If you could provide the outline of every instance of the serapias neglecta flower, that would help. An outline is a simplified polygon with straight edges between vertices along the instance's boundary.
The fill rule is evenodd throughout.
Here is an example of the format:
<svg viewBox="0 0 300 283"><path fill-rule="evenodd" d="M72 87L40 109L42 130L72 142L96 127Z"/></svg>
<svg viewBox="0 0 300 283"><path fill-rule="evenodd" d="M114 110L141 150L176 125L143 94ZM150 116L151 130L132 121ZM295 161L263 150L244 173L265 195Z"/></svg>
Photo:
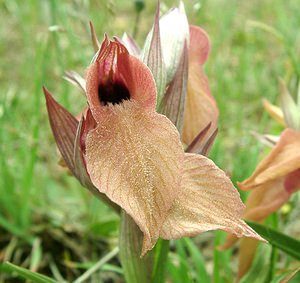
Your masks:
<svg viewBox="0 0 300 283"><path fill-rule="evenodd" d="M86 93L88 108L83 114L80 122L55 101L46 89L45 92L51 126L63 156L77 178L85 181L94 193L103 195L123 209L132 217L144 234L142 255L151 250L159 237L166 239L175 239L187 236L194 236L204 231L220 229L233 233L239 237L244 236L262 239L241 219L244 207L236 190L227 176L210 160L204 156L184 152L177 129L167 117L156 112L156 85L152 74L148 67L137 58L130 54L125 47L117 38L109 40L107 35L87 71L86 80ZM70 137L69 125L72 129L73 137ZM73 140L73 144L66 144L66 140Z"/></svg>
<svg viewBox="0 0 300 283"><path fill-rule="evenodd" d="M300 104L295 102L289 93L284 82L280 79L280 88L281 92L280 96L281 104L281 108L270 104L268 101L264 100L264 106L273 118L282 125L289 126L281 134L278 139L270 135L259 136L259 139L273 147L270 153L259 163L251 176L242 182L238 184L239 188L246 191L251 190L246 202L246 208L244 212L244 219L262 223L268 216L277 211L290 199L291 195L300 189L300 134L299 130L300 120ZM252 239L243 238L240 242L239 251L239 269L238 276L241 277L249 270L253 260L258 242ZM233 235L228 235L227 240L221 248L224 249L231 247L238 239Z"/></svg>

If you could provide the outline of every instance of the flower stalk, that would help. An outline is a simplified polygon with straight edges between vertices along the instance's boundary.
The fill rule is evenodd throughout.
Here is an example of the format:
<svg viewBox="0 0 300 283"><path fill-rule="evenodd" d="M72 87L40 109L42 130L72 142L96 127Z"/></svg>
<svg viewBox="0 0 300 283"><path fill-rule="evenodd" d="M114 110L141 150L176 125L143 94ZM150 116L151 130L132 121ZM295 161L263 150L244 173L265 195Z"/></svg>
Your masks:
<svg viewBox="0 0 300 283"><path fill-rule="evenodd" d="M150 251L143 257L140 256L141 251L143 242L143 234L137 225L131 217L124 211L122 211L121 216L120 227L119 246L120 254L120 258L124 272L125 280L129 283L141 283L139 282L152 283L152 272L154 257L154 250Z"/></svg>

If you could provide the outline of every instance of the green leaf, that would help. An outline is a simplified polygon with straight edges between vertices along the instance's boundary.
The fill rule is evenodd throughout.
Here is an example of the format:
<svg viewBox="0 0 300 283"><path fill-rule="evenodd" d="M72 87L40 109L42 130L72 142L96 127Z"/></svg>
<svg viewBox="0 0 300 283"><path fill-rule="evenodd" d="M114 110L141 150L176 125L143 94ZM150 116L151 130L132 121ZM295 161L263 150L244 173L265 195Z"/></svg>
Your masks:
<svg viewBox="0 0 300 283"><path fill-rule="evenodd" d="M263 226L263 225L248 221L247 220L247 224L252 227L255 231L268 241L271 245L276 247L291 256L299 260L300 260L300 241L297 240L288 236L268 227Z"/></svg>
<svg viewBox="0 0 300 283"><path fill-rule="evenodd" d="M0 266L0 270L2 270L2 272L9 273L15 273L20 277L30 280L35 283L59 283L59 282L54 280L49 277L45 276L35 272L33 272L24 268L20 267L8 262L6 262Z"/></svg>
<svg viewBox="0 0 300 283"><path fill-rule="evenodd" d="M189 279L189 277L185 274L182 273L183 271L181 267L183 265L187 265L187 260L179 255L178 251L175 253L169 253L169 255L167 263L167 270L171 280L170 282L177 283L183 283L181 282L188 283L192 283L193 281ZM176 244L176 249L178 245L179 244ZM183 278L184 276L184 280Z"/></svg>
<svg viewBox="0 0 300 283"><path fill-rule="evenodd" d="M199 249L192 240L188 238L184 238L183 241L184 242L189 253L191 255L192 261L196 269L197 274L196 278L196 282L207 283L211 282L211 281L205 267L205 262L201 253L199 250Z"/></svg>

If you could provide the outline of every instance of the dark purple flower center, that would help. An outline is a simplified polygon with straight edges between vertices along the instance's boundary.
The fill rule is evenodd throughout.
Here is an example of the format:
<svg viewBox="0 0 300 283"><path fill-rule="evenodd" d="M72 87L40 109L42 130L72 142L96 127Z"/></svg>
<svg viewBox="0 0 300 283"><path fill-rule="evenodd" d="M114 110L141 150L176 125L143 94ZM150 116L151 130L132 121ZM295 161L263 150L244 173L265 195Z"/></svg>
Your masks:
<svg viewBox="0 0 300 283"><path fill-rule="evenodd" d="M106 105L110 103L114 104L118 104L125 100L129 100L130 99L130 95L129 91L125 85L123 83L119 82L109 82L105 84L100 84L98 88L98 93L100 102L102 105Z"/></svg>

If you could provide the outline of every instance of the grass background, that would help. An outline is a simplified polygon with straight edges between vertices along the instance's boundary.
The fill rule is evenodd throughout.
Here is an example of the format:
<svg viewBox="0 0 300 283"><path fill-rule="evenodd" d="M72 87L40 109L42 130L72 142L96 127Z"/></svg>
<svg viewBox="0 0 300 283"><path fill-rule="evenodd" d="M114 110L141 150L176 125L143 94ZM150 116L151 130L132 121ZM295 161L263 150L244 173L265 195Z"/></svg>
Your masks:
<svg viewBox="0 0 300 283"><path fill-rule="evenodd" d="M41 87L45 84L59 101L74 114L79 113L85 102L80 92L61 78L65 70L75 70L83 75L93 55L89 34L88 21L93 21L100 40L104 33L121 36L124 31L132 33L135 19L134 2L122 0L101 1L97 0L69 0L65 1L51 0L0 0L0 82L1 86L0 105L0 261L7 260L54 277L60 282L73 280L116 246L118 231L118 218L107 208L87 192L57 164L59 159L49 125ZM299 58L299 46L300 6L298 0L254 0L250 1L226 0L185 1L189 22L204 27L211 37L212 49L206 68L212 90L220 109L219 133L210 157L233 178L234 182L250 175L265 149L251 136L250 131L279 133L280 129L264 113L261 100L264 96L275 103L278 94L277 77L291 78L294 71L286 46L290 47ZM211 282L207 281L195 281L198 275L214 282L232 282L236 265L231 251L220 254L214 247L222 241L224 234L218 232L202 234L193 241L187 240L178 241L173 246L168 267L169 278L173 282ZM85 282L121 282L119 262L115 257ZM154 18L156 2L148 0L141 16L137 40L141 46ZM260 21L272 26L286 37L286 45L282 44L276 37L259 29L251 27L249 20ZM24 282L0 273L0 282ZM178 1L162 1L161 7L164 12Z"/></svg>

